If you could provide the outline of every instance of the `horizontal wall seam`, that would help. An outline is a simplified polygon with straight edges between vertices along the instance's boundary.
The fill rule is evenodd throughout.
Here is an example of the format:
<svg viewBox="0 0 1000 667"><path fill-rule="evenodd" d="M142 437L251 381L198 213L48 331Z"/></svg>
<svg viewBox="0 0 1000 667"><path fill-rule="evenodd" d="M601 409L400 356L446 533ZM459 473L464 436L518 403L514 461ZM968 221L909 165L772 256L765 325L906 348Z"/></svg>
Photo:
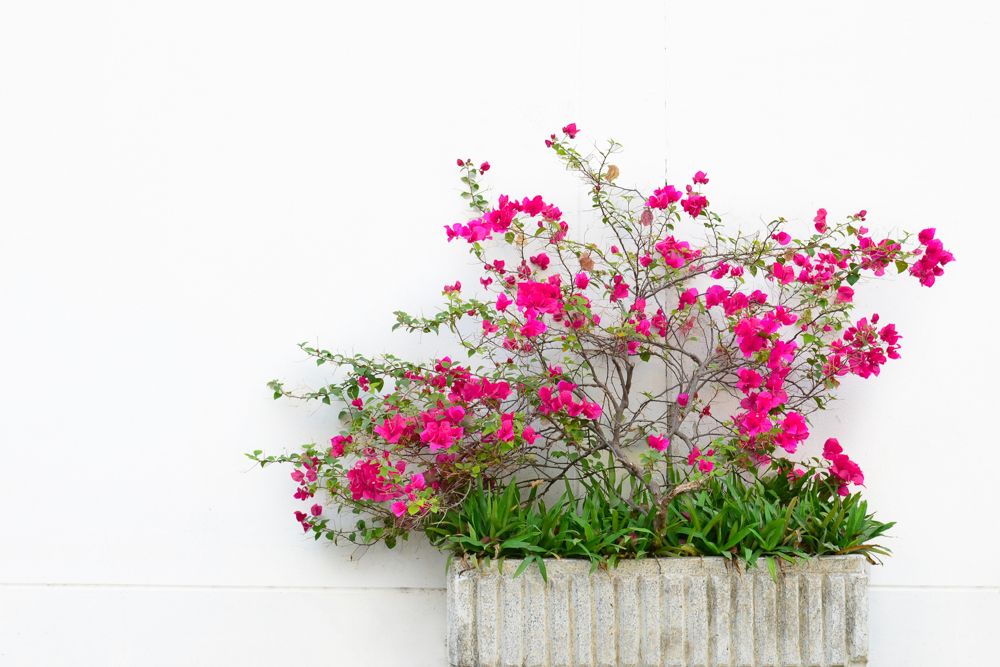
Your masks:
<svg viewBox="0 0 1000 667"><path fill-rule="evenodd" d="M385 591L408 593L430 592L443 593L447 589L443 586L422 587L400 586L366 586L334 585L325 586L307 585L252 585L230 584L168 584L57 582L0 582L0 588L19 588L118 589L159 590L207 590L230 591ZM1000 593L1000 585L968 586L926 585L869 585L871 591L901 591Z"/></svg>

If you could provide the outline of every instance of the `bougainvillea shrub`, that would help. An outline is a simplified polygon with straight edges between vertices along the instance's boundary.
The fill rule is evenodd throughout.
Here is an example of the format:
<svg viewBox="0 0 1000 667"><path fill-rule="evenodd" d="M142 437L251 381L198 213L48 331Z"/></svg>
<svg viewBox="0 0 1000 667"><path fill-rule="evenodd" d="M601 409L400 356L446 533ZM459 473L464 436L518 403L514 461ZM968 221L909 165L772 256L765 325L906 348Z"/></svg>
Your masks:
<svg viewBox="0 0 1000 667"><path fill-rule="evenodd" d="M835 433L812 433L809 416L828 407L844 377L875 378L889 361L899 359L902 335L878 313L855 312L855 291L871 279L903 273L930 288L953 258L932 229L883 238L868 227L866 210L843 216L818 209L808 235L795 238L780 218L753 234L728 228L710 206L710 176L699 170L688 183L663 185L647 193L618 183L619 169L609 161L620 147L613 141L585 156L575 145L578 128L571 123L544 143L586 186L597 221L583 233L556 204L533 192L487 199L480 183L491 165L459 159L457 165L471 216L438 229L442 241L470 254L482 269L478 284L445 284L442 309L428 318L397 312L397 329L453 335L465 353L454 358L406 360L390 356L345 355L302 345L304 352L334 370L329 386L297 393L274 381L274 396L321 401L338 409L343 429L326 441L283 456L249 455L261 464L290 463L295 497L304 503L295 520L316 537L394 544L398 537L432 526L473 492L519 485L542 494L555 484L586 481L611 469L630 480L616 499L662 526L675 499L720 478L807 477L834 497L851 495L864 481L864 473ZM823 443L820 456L806 458L800 450L808 438Z"/></svg>

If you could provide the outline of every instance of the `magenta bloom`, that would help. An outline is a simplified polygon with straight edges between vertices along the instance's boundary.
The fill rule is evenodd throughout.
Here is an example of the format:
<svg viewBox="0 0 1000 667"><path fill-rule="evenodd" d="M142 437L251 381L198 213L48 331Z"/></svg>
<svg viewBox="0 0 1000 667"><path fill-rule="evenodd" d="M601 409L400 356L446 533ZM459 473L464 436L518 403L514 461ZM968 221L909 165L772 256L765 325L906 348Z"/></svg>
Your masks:
<svg viewBox="0 0 1000 667"><path fill-rule="evenodd" d="M559 286L550 282L519 282L516 302L519 307L527 309L533 309L539 312L553 314L558 314L562 311L561 298L561 292Z"/></svg>
<svg viewBox="0 0 1000 667"><path fill-rule="evenodd" d="M575 275L575 284L577 288L582 290L587 288L589 284L589 275L585 272L580 272Z"/></svg>
<svg viewBox="0 0 1000 667"><path fill-rule="evenodd" d="M342 456L344 453L346 445L352 442L352 436L344 436L338 435L331 438L331 446L330 455L335 458Z"/></svg>
<svg viewBox="0 0 1000 667"><path fill-rule="evenodd" d="M742 368L737 371L738 379L737 388L746 395L753 389L760 387L763 381L762 376L754 370L746 368Z"/></svg>
<svg viewBox="0 0 1000 667"><path fill-rule="evenodd" d="M725 299L729 296L729 290L721 285L713 285L707 289L705 295L705 305L710 308L723 303Z"/></svg>
<svg viewBox="0 0 1000 667"><path fill-rule="evenodd" d="M668 208L669 205L678 201L682 198L683 193L672 185L665 185L664 187L656 189L653 194L647 201L647 206L652 209L657 209L662 210Z"/></svg>
<svg viewBox="0 0 1000 667"><path fill-rule="evenodd" d="M705 196L689 191L687 197L680 202L682 207L692 218L697 218L700 214L708 205L708 201Z"/></svg>
<svg viewBox="0 0 1000 667"><path fill-rule="evenodd" d="M562 128L562 132L567 135L571 139L575 138L579 131L575 123L570 123Z"/></svg>
<svg viewBox="0 0 1000 667"><path fill-rule="evenodd" d="M708 184L709 180L705 172L700 170L695 173L693 179L693 183L698 184Z"/></svg>
<svg viewBox="0 0 1000 667"><path fill-rule="evenodd" d="M618 301L627 298L629 293L629 286L623 280L622 275L616 275L613 279L613 284L610 299L612 301Z"/></svg>
<svg viewBox="0 0 1000 667"><path fill-rule="evenodd" d="M677 269L683 267L686 262L698 257L699 251L691 249L690 244L686 242L679 241L672 236L668 236L667 238L654 244L654 248L663 256L665 263L673 268Z"/></svg>
<svg viewBox="0 0 1000 667"><path fill-rule="evenodd" d="M547 269L550 263L550 259L546 253L541 253L537 255L530 257L529 261L539 267L543 271Z"/></svg>
<svg viewBox="0 0 1000 667"><path fill-rule="evenodd" d="M851 303L854 295L854 290L848 286L842 286L837 289L836 302L839 303Z"/></svg>
<svg viewBox="0 0 1000 667"><path fill-rule="evenodd" d="M698 289L693 287L687 289L680 295L678 309L693 305L697 302L698 294Z"/></svg>
<svg viewBox="0 0 1000 667"><path fill-rule="evenodd" d="M689 394L685 393L680 393L677 398L677 403L682 407L686 407L689 402Z"/></svg>
<svg viewBox="0 0 1000 667"><path fill-rule="evenodd" d="M401 415L397 413L392 417L383 421L382 425L374 427L374 432L382 437L388 442L393 444L398 443L400 439L404 434L407 427L407 420Z"/></svg>
<svg viewBox="0 0 1000 667"><path fill-rule="evenodd" d="M827 221L826 223L827 212L825 208L819 208L814 219L814 224L816 231L822 234L827 230Z"/></svg>
<svg viewBox="0 0 1000 667"><path fill-rule="evenodd" d="M529 318L520 330L523 335L529 338L539 336L547 330L547 325L543 322L534 318Z"/></svg>
<svg viewBox="0 0 1000 667"><path fill-rule="evenodd" d="M669 439L664 437L653 434L650 434L647 438L647 443L649 447L657 451L662 452L668 448L670 443Z"/></svg>
<svg viewBox="0 0 1000 667"><path fill-rule="evenodd" d="M839 442L836 438L829 438L824 442L823 457L829 460L833 460L835 457L843 452L842 448Z"/></svg>
<svg viewBox="0 0 1000 667"><path fill-rule="evenodd" d="M942 242L934 238L935 228L929 228L921 231L917 238L923 247L922 256L910 268L909 273L919 279L921 286L932 287L937 277L943 275L943 265L955 260L952 253L944 249Z"/></svg>

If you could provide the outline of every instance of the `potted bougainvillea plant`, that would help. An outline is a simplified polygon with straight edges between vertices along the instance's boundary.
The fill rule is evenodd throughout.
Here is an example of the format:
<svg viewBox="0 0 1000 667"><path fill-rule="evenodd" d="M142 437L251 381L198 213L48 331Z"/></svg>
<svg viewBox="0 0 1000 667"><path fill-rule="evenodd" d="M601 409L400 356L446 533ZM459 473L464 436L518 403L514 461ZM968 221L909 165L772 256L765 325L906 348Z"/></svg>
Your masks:
<svg viewBox="0 0 1000 667"><path fill-rule="evenodd" d="M855 313L854 296L860 280L904 273L930 288L953 257L931 229L881 239L868 229L865 210L839 217L819 208L806 236L794 237L780 218L753 234L728 228L709 205L709 176L700 171L681 187L667 184L646 193L619 183L615 141L584 152L576 147L577 126L570 124L544 143L586 187L593 210L584 235L555 204L538 195L487 199L480 183L490 164L458 160L463 197L472 210L471 219L445 226L441 239L466 249L482 269L477 286L445 285L441 310L429 317L396 312L397 328L410 332L451 334L463 352L455 357L423 360L340 354L302 344L303 352L334 369L330 385L299 392L272 381L273 395L335 405L343 428L329 440L286 455L248 454L259 464L290 463L295 497L305 503L294 517L315 539L390 546L418 531L448 555L448 656L452 665L716 665L850 665L867 663L867 565L888 551L876 541L892 526L875 518L859 494L864 472L833 434L810 432L810 416L828 407L845 375L874 378L899 355L901 334L877 314Z"/></svg>

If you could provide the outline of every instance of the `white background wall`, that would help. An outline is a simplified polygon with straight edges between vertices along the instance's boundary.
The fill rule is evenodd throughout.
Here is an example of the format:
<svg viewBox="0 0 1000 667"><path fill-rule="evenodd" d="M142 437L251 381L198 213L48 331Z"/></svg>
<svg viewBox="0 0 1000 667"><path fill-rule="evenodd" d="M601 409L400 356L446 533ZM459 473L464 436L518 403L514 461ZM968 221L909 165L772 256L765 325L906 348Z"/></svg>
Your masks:
<svg viewBox="0 0 1000 667"><path fill-rule="evenodd" d="M472 273L462 249L444 244L440 226L463 219L453 164L457 156L491 160L495 193L546 194L572 216L586 202L541 144L544 136L571 120L588 140L613 136L627 145L621 177L649 188L665 176L683 181L699 168L710 172L713 207L748 226L781 214L805 226L819 205L836 217L867 207L873 229L936 227L959 260L933 291L901 278L867 292L863 306L899 323L905 355L874 382L849 383L842 404L814 428L817 441L836 433L866 470L869 497L883 516L897 519L893 559L875 573L872 595L872 665L996 665L994 637L1000 614L996 409L995 272L998 129L996 9L976 2L470 3L201 2L0 3L0 464L0 665L443 665L443 558L420 546L363 555L306 541L290 514L297 506L286 470L251 471L241 452L257 448L277 451L332 434L331 413L270 399L264 383L275 376L306 387L324 377L293 346L304 339L340 349L431 355L447 344L389 334L394 308L432 309L442 284Z"/></svg>

